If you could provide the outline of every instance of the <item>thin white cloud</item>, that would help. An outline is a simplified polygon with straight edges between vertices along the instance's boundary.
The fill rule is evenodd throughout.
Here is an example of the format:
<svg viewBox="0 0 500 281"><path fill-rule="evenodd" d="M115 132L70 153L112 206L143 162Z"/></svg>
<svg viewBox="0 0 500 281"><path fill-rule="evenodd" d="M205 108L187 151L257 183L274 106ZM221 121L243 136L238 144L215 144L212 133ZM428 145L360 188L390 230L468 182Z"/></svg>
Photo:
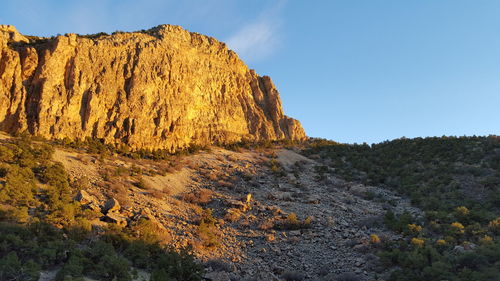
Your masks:
<svg viewBox="0 0 500 281"><path fill-rule="evenodd" d="M282 40L281 31L282 11L287 0L277 0L255 1L260 4L252 4L228 0L187 0L183 1L167 0L92 0L70 1L60 3L56 0L47 0L43 1L33 0L0 0L4 9L0 9L0 18L4 24L16 24L21 32L32 35L51 36L57 34L72 33L89 34L101 32L106 32L110 33L117 30L130 31L150 28L159 24L173 24L180 25L189 30L198 32L222 39L248 63L261 60L273 54L278 48Z"/></svg>
<svg viewBox="0 0 500 281"><path fill-rule="evenodd" d="M279 45L279 37L277 27L275 24L267 21L259 21L247 25L240 29L237 33L230 37L227 41L228 46L239 54L240 57L247 61L255 61L263 59L272 54Z"/></svg>
<svg viewBox="0 0 500 281"><path fill-rule="evenodd" d="M284 6L285 1L279 1L276 5L263 12L258 19L243 26L228 39L226 40L228 47L237 52L240 57L248 63L258 61L266 58L273 54L279 47L282 39L281 30L281 23L282 21L280 13Z"/></svg>

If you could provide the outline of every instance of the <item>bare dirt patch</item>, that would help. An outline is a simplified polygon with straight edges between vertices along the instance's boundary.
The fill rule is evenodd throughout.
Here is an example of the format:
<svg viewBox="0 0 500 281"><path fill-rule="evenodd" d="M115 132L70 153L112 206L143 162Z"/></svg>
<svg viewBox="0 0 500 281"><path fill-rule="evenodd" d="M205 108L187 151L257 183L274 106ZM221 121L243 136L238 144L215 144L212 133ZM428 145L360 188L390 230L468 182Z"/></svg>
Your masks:
<svg viewBox="0 0 500 281"><path fill-rule="evenodd" d="M72 152L60 149L56 149L53 156L53 160L62 163L72 178L78 179L84 177L88 177L89 181L93 183L97 182L100 178L98 171L98 165L96 159L92 156L84 154L80 154L76 152Z"/></svg>
<svg viewBox="0 0 500 281"><path fill-rule="evenodd" d="M311 163L314 162L310 159L291 150L285 149L280 149L277 153L277 159L280 164L286 167L287 167L291 166L300 161L303 161L307 163Z"/></svg>

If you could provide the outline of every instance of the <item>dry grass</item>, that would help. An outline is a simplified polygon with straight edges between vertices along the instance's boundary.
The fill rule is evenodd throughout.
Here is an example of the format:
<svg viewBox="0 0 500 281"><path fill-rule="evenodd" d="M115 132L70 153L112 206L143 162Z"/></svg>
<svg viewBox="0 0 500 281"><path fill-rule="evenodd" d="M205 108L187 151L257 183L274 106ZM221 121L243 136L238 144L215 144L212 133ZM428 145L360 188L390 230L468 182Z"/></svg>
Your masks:
<svg viewBox="0 0 500 281"><path fill-rule="evenodd" d="M223 180L219 180L217 183L218 186L230 189L233 189L234 188L234 184L231 182Z"/></svg>
<svg viewBox="0 0 500 281"><path fill-rule="evenodd" d="M156 167L157 171L158 174L164 176L168 174L169 172L170 167L168 163L161 162L163 163L158 163Z"/></svg>
<svg viewBox="0 0 500 281"><path fill-rule="evenodd" d="M198 170L200 167L200 165L196 162L187 160L185 166L186 166L191 169L194 170Z"/></svg>
<svg viewBox="0 0 500 281"><path fill-rule="evenodd" d="M124 166L120 166L116 168L114 172L114 176L125 176L129 174L129 170L125 167Z"/></svg>
<svg viewBox="0 0 500 281"><path fill-rule="evenodd" d="M171 168L174 172L176 171L180 171L185 165L185 163L182 158L183 157L177 156L170 159L169 164Z"/></svg>
<svg viewBox="0 0 500 281"><path fill-rule="evenodd" d="M146 190L150 190L152 189L141 176L141 178L140 176L135 184L138 188Z"/></svg>
<svg viewBox="0 0 500 281"><path fill-rule="evenodd" d="M227 156L227 160L233 162L237 162L239 159L235 156L231 154Z"/></svg>
<svg viewBox="0 0 500 281"><path fill-rule="evenodd" d="M268 219L266 220L259 225L258 228L261 230L268 230L273 229L275 225L274 220L275 219Z"/></svg>
<svg viewBox="0 0 500 281"><path fill-rule="evenodd" d="M238 221L241 217L242 216L242 212L238 209L234 208L229 208L231 209L228 209L224 218L226 220L233 223Z"/></svg>
<svg viewBox="0 0 500 281"><path fill-rule="evenodd" d="M276 228L280 230L296 230L301 229L308 228L310 227L312 222L312 218L310 217L305 218L303 221L300 221L295 213L290 213L285 219L281 219L278 224L275 225Z"/></svg>
<svg viewBox="0 0 500 281"><path fill-rule="evenodd" d="M182 198L184 201L195 204L205 204L209 203L212 199L213 195L213 191L212 190L204 189L200 189L183 195Z"/></svg>
<svg viewBox="0 0 500 281"><path fill-rule="evenodd" d="M89 180L86 176L83 176L83 177L76 179L73 181L72 185L75 189L80 190L86 190L90 189L91 185L90 181Z"/></svg>
<svg viewBox="0 0 500 281"><path fill-rule="evenodd" d="M216 173L209 173L207 177L210 181L216 181L219 177L220 176Z"/></svg>
<svg viewBox="0 0 500 281"><path fill-rule="evenodd" d="M172 193L171 187L166 186L166 188L165 186L162 190L165 195L171 195Z"/></svg>
<svg viewBox="0 0 500 281"><path fill-rule="evenodd" d="M183 161L181 157L177 156L173 157L167 161L157 162L155 164L155 168L157 173L160 175L164 176L168 174L172 174L179 171L186 165L185 161ZM191 163L189 162L189 160L187 164Z"/></svg>
<svg viewBox="0 0 500 281"><path fill-rule="evenodd" d="M115 198L122 206L130 206L131 202L128 196L128 189L124 183L120 182L113 182L109 185L109 189L111 193L111 196Z"/></svg>
<svg viewBox="0 0 500 281"><path fill-rule="evenodd" d="M113 195L121 193L125 193L127 192L127 188L125 186L122 182L117 181L115 182L111 182L110 186L109 184L110 191L111 191Z"/></svg>
<svg viewBox="0 0 500 281"><path fill-rule="evenodd" d="M153 197L158 199L162 199L168 194L166 194L162 191L154 189L152 189L148 191L148 194Z"/></svg>

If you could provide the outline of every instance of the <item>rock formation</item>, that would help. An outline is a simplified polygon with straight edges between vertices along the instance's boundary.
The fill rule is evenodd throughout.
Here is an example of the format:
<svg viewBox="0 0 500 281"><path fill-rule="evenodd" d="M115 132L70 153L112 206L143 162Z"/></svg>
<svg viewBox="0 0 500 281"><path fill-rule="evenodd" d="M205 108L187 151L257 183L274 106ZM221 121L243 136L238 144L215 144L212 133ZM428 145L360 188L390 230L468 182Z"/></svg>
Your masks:
<svg viewBox="0 0 500 281"><path fill-rule="evenodd" d="M99 138L108 143L124 143L133 148L164 149L174 151L194 145L202 145L250 140L305 139L305 134L299 122L284 115L278 91L268 76L261 77L251 70L224 44L213 38L183 30L180 26L163 25L144 31L130 33L116 32L112 35L103 34L82 36L74 34L47 38L20 35L13 26L1 25L0 30L0 129L11 133L24 131L47 138L68 139Z"/></svg>

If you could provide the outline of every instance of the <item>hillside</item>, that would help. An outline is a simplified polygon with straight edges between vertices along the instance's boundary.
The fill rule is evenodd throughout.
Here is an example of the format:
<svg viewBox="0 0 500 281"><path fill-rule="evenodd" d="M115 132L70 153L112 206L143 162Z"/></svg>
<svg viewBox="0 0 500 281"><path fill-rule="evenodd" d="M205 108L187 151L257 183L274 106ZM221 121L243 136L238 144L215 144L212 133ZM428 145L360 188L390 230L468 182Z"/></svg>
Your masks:
<svg viewBox="0 0 500 281"><path fill-rule="evenodd" d="M369 155L381 148L313 141L305 146L270 144L234 146L228 148L213 147L186 154L170 155L154 160L153 155L125 154L101 143L59 144L25 136L13 138L3 134L0 147L0 189L3 247L1 251L0 269L13 268L24 274L20 280L59 280L83 277L98 280L140 280L170 280L160 276L185 280L242 280L444 280L493 280L497 277L498 247L498 186L483 179L495 176L496 138L401 140L380 144L386 150L372 159ZM459 195L451 196L440 191L424 192L425 185L408 187L412 192L404 191L405 186L382 183L363 185L373 174L385 179L393 173L385 161L397 161L388 151L395 151L409 167L426 164L424 154L432 148L447 141L456 142L455 149L463 148L466 155L473 153L482 166L475 176L461 173L467 188ZM435 165L447 158L434 151L429 161ZM359 166L354 159L369 159L371 165ZM34 234L37 238L37 246L25 246ZM456 166L466 165L466 157L453 160ZM476 189L476 199L467 200L471 187ZM397 147L413 146L413 153L405 153ZM360 167L379 169L377 173L363 172ZM451 172L443 170L438 177L454 176ZM436 198L442 204L423 204ZM485 189L471 185L471 177ZM422 172L410 174L421 181ZM104 254L96 248L108 245ZM158 255L168 256L164 264ZM436 179L426 174L429 183ZM394 169L406 169L397 164ZM183 261L176 268L176 260Z"/></svg>
<svg viewBox="0 0 500 281"><path fill-rule="evenodd" d="M500 139L497 135L486 137L441 137L408 139L404 138L372 145L351 145L316 139L304 153L309 156L318 157L323 164L324 170L331 169L339 176L345 180L382 187L394 191L410 199L413 205L422 209L425 215L419 219L408 215L398 216L390 212L385 215L386 225L395 231L401 233L406 237L403 241L386 244L380 256L386 265L400 267L391 276L391 280L500 280L500 245L499 241L500 227ZM370 198L379 199L376 194L367 194Z"/></svg>
<svg viewBox="0 0 500 281"><path fill-rule="evenodd" d="M367 200L364 195L368 190L395 202L394 210L398 213L408 211L418 215L418 210L410 206L408 201L383 189L348 183L329 174L326 178L317 173L318 163L295 152L296 148L269 144L259 147L234 147L230 150L215 147L185 155L174 155L158 160L122 156L116 151L91 144L76 148L23 137L14 139L5 135L0 147L2 166L0 197L3 213L3 235L13 235L9 230L16 225L32 227L41 221L60 228L52 230L59 233L61 246L39 245L41 253L24 254L25 248L17 243L7 243L1 254L0 267L14 251L22 264L31 259L36 265L32 272L41 272L49 281L51 276L84 276L110 281L114 276L121 280L129 280L125 272L135 267L145 276L158 274L158 265L146 251L143 259L138 260L126 250L138 243L159 243L179 251L187 247L206 271L205 276L211 280L293 280L288 278L312 279L321 277L333 280L343 274L354 274L366 280L375 280L376 272L385 272L372 251L375 247L370 244L370 234L376 234L387 239L399 236L383 227L382 215L386 206L379 202ZM91 257L96 239L110 241L115 249L109 255L123 262L116 265L124 275L109 275L98 265L105 262L97 260L94 265L85 265L85 257ZM56 252L68 246L70 251L59 258L42 263L44 247ZM15 185L23 181L31 183L21 190ZM198 280L196 274L190 279L185 276L177 280ZM196 266L186 261L189 271L195 270ZM124 237L127 242L124 247L117 237ZM81 261L71 259L76 253L82 257ZM97 155L89 151L101 151ZM34 280L27 277L21 280ZM179 274L174 271L167 274Z"/></svg>
<svg viewBox="0 0 500 281"><path fill-rule="evenodd" d="M178 26L164 25L138 32L88 35L67 34L48 38L20 35L13 26L1 25L0 33L0 129L12 133L26 132L49 139L84 139L88 137L102 139L105 143L128 146L133 149L162 149L172 152L195 146L232 143L244 140L255 141L287 139L300 140L305 139L305 133L298 121L284 115L278 91L268 75L261 77L247 67L225 44L207 36L187 31Z"/></svg>

